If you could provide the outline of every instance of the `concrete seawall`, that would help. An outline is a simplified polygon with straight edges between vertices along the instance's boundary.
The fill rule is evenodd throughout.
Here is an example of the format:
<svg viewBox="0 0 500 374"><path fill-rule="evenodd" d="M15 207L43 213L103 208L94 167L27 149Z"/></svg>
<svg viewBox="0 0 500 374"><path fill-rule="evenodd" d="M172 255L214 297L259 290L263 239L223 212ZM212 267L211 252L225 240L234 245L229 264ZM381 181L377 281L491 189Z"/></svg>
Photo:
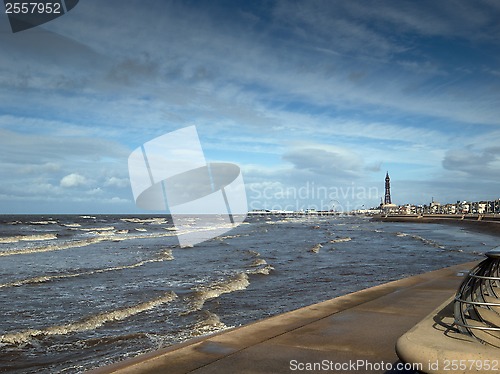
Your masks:
<svg viewBox="0 0 500 374"><path fill-rule="evenodd" d="M404 334L454 294L467 271L477 263L473 262L447 268L387 283L293 311L220 333L190 341L95 370L93 374L166 373L287 373L293 372L372 373L413 373L413 370L397 370L401 364L395 351L396 340Z"/></svg>
<svg viewBox="0 0 500 374"><path fill-rule="evenodd" d="M417 215L395 215L381 215L372 217L373 220L388 222L428 223L432 223L456 225L460 226L468 230L490 234L496 235L500 235L500 215L480 215L476 214L464 215L449 215L439 214Z"/></svg>

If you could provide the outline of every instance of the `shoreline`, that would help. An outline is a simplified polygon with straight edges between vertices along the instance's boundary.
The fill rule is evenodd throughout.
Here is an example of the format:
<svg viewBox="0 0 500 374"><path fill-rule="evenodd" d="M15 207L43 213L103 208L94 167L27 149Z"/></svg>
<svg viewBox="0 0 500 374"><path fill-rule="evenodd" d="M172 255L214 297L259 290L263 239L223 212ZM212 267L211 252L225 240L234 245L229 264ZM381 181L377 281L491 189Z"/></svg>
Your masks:
<svg viewBox="0 0 500 374"><path fill-rule="evenodd" d="M271 317L238 327L191 340L91 370L88 374L111 374L168 373L172 374L194 372L201 374L217 374L234 373L236 367L242 373L260 373L264 374L289 373L294 364L303 365L326 362L341 368L332 372L343 373L352 372L349 363L361 363L365 365L354 372L375 373L386 373L402 364L395 350L396 341L436 308L453 295L468 270L478 261L457 265L389 282ZM386 363L383 370L380 363Z"/></svg>
<svg viewBox="0 0 500 374"><path fill-rule="evenodd" d="M399 361L394 348L398 338L415 325L455 292L463 276L476 262L468 262L392 281L341 296L219 332L195 338L88 371L89 374L170 373L230 373L236 365L244 372L261 373L282 373L291 371L291 362L300 357L297 363L318 362L324 359L337 363L353 362L360 360L377 365L382 358L395 367ZM441 223L458 225L472 231L500 236L500 222L453 216L388 216L371 217L375 221L390 222ZM360 315L368 312L371 318L379 321L386 327L382 331L368 322L365 326ZM342 326L338 332L330 323L323 325L330 319L337 323L348 323L351 329L348 335L340 335L345 332ZM378 337L385 343L380 347L374 346L370 340L373 335L365 336L365 330ZM325 342L316 342L326 336L325 329L332 329ZM405 319L405 328L399 324ZM421 310L416 311L416 302ZM304 340L300 345L295 340ZM278 360L271 354L275 351ZM378 369L370 372L382 373ZM331 350L332 354L323 354Z"/></svg>
<svg viewBox="0 0 500 374"><path fill-rule="evenodd" d="M425 215L421 216L413 215L382 215L372 217L373 221L390 222L427 223L440 224L446 224L460 226L464 229L472 231L496 236L500 236L500 216L472 215Z"/></svg>

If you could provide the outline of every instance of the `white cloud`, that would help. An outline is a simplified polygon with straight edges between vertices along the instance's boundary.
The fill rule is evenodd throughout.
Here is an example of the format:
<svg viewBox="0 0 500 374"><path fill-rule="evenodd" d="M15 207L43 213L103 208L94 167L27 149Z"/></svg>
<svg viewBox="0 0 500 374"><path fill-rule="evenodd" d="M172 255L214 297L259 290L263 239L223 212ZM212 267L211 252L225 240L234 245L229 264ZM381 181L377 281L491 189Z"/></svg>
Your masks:
<svg viewBox="0 0 500 374"><path fill-rule="evenodd" d="M443 159L442 164L444 169L454 172L466 178L473 178L485 181L500 181L500 147L497 146L480 149L473 149L470 147L466 147L459 149L451 149L447 151Z"/></svg>
<svg viewBox="0 0 500 374"><path fill-rule="evenodd" d="M98 188L94 188L86 192L89 195L100 195L104 192L103 191L101 188L97 187Z"/></svg>
<svg viewBox="0 0 500 374"><path fill-rule="evenodd" d="M110 177L105 181L104 185L107 186L117 187L122 188L126 187L130 185L130 182L128 178L124 178Z"/></svg>
<svg viewBox="0 0 500 374"><path fill-rule="evenodd" d="M355 153L349 150L338 147L327 146L323 145L318 145L314 146L307 146L294 148L283 155L283 159L292 163L297 170L306 170L316 174L325 176L329 178L354 178L358 177L362 166L362 162L359 156Z"/></svg>
<svg viewBox="0 0 500 374"><path fill-rule="evenodd" d="M67 175L61 179L60 184L61 187L68 188L76 187L88 184L88 179L81 175L76 173L72 173L72 174Z"/></svg>
<svg viewBox="0 0 500 374"><path fill-rule="evenodd" d="M113 204L129 204L132 202L128 199L126 199L114 196L108 201Z"/></svg>

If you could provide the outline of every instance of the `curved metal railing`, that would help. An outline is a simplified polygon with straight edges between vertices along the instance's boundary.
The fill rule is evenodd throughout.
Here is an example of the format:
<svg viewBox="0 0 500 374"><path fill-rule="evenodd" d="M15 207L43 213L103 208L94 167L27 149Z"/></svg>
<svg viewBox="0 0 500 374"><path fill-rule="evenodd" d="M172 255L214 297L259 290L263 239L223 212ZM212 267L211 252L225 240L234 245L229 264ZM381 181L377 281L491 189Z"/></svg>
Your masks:
<svg viewBox="0 0 500 374"><path fill-rule="evenodd" d="M487 258L472 269L460 286L455 297L454 306L454 322L460 332L472 336L484 343L498 347L500 347L500 247L485 254Z"/></svg>

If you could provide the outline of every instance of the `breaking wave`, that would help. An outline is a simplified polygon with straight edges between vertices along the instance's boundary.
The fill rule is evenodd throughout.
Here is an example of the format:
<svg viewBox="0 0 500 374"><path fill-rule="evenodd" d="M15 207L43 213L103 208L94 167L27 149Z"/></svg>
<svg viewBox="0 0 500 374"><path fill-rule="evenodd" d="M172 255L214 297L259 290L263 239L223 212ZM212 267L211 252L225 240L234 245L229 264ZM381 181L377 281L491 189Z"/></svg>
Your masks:
<svg viewBox="0 0 500 374"><path fill-rule="evenodd" d="M146 239L166 237L171 237L176 235L172 233L166 233L147 235L137 235L121 234L117 235L114 233L106 231L105 233L96 233L98 237L89 238L82 240L78 240L67 242L63 244L57 244L46 246L34 247L19 249L8 250L0 252L0 257L4 256L28 254L48 252L83 247L105 241L112 241L116 242L137 239Z"/></svg>
<svg viewBox="0 0 500 374"><path fill-rule="evenodd" d="M44 221L33 221L29 222L29 224L34 225L44 225L53 224L57 224L58 222L54 220L48 220Z"/></svg>
<svg viewBox="0 0 500 374"><path fill-rule="evenodd" d="M258 275L268 275L272 272L271 271L275 270L273 266L268 264L260 268L249 270L248 269L247 274Z"/></svg>
<svg viewBox="0 0 500 374"><path fill-rule="evenodd" d="M203 311L204 315L202 320L198 322L193 326L191 336L193 337L200 336L224 330L228 328L224 323L220 321L220 319L218 315L209 311Z"/></svg>
<svg viewBox="0 0 500 374"><path fill-rule="evenodd" d="M231 235L219 236L215 238L214 239L222 241L228 239L237 238L241 236L241 234L237 234L235 235Z"/></svg>
<svg viewBox="0 0 500 374"><path fill-rule="evenodd" d="M215 282L207 286L201 286L195 289L194 295L190 303L191 311L196 311L201 309L206 301L212 299L216 298L224 294L246 289L249 285L249 279L247 273L239 273L219 282Z"/></svg>
<svg viewBox="0 0 500 374"><path fill-rule="evenodd" d="M0 336L0 344L9 345L16 345L26 343L34 338L58 335L65 335L78 332L94 330L109 322L120 321L143 312L175 300L178 296L173 292L167 292L162 296L136 305L102 313L87 317L72 323L52 326L41 329L30 329L18 332L10 333Z"/></svg>
<svg viewBox="0 0 500 374"><path fill-rule="evenodd" d="M434 241L427 239L415 234L410 234L401 232L397 232L396 235L396 236L401 237L409 237L416 240L420 241L427 245L437 248L441 249L445 249L445 247Z"/></svg>
<svg viewBox="0 0 500 374"><path fill-rule="evenodd" d="M48 275L30 278L7 283L0 284L0 288L14 287L21 286L29 284L35 284L44 283L57 280L64 279L74 278L82 276L97 274L128 269L134 269L149 263L168 261L174 260L171 249L167 249L156 258L148 260L141 261L134 264L100 269L84 272L70 274L66 274Z"/></svg>
<svg viewBox="0 0 500 374"><path fill-rule="evenodd" d="M266 259L258 258L254 260L250 266L253 267L257 267L262 265L266 265L267 263Z"/></svg>
<svg viewBox="0 0 500 374"><path fill-rule="evenodd" d="M72 228L77 228L81 227L81 224L77 223L70 223L66 224L62 224L61 226Z"/></svg>
<svg viewBox="0 0 500 374"><path fill-rule="evenodd" d="M41 234L39 235L20 235L8 237L0 238L0 244L16 243L22 241L41 241L57 239L57 235L55 234Z"/></svg>
<svg viewBox="0 0 500 374"><path fill-rule="evenodd" d="M95 232L106 231L110 231L115 230L115 227L111 226L106 226L104 227L86 228L81 228L78 230L82 231Z"/></svg>
<svg viewBox="0 0 500 374"><path fill-rule="evenodd" d="M353 239L350 237L341 237L339 238L340 237L330 240L330 243L338 243L351 241Z"/></svg>
<svg viewBox="0 0 500 374"><path fill-rule="evenodd" d="M261 258L256 258L250 265L251 269L246 271L247 274L256 275L258 274L263 275L269 275L272 270L273 272L274 268L273 266L268 264L266 260Z"/></svg>
<svg viewBox="0 0 500 374"><path fill-rule="evenodd" d="M146 224L146 223L159 225L168 223L168 220L165 218L147 218L143 219L139 218L123 218L119 221L131 223Z"/></svg>
<svg viewBox="0 0 500 374"><path fill-rule="evenodd" d="M252 250L247 250L247 253L251 255L256 257L260 256L260 253L256 251Z"/></svg>
<svg viewBox="0 0 500 374"><path fill-rule="evenodd" d="M315 245L309 249L309 252L315 253L319 253L320 249L324 246L320 243L319 243Z"/></svg>
<svg viewBox="0 0 500 374"><path fill-rule="evenodd" d="M0 257L5 256L38 253L56 251L65 249L82 247L97 243L101 241L105 240L105 238L89 238L89 239L74 241L63 244L57 244L46 246L11 250L0 252Z"/></svg>

